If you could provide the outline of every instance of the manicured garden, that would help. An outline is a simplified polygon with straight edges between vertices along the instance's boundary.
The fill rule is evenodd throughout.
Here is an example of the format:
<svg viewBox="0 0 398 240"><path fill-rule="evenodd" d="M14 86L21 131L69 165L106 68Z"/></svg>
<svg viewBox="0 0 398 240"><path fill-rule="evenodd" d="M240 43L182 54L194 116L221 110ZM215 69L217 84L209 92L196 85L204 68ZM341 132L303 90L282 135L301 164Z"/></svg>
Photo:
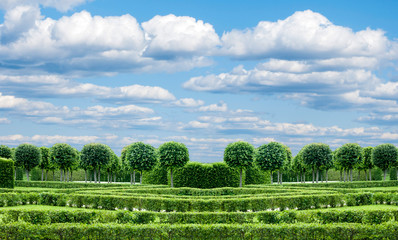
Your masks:
<svg viewBox="0 0 398 240"><path fill-rule="evenodd" d="M24 181L17 181L15 189L0 189L0 239L273 239L277 238L290 239L395 239L398 234L398 193L398 181L355 182L319 184L248 185L241 188L215 188L209 189L187 188L170 188L165 185L102 184Z"/></svg>

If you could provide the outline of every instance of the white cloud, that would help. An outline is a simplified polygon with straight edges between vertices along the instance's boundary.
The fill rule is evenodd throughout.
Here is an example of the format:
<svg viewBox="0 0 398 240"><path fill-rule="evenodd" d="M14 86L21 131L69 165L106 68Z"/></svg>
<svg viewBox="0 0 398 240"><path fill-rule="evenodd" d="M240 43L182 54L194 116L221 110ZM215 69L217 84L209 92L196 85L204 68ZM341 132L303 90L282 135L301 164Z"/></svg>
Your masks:
<svg viewBox="0 0 398 240"><path fill-rule="evenodd" d="M217 104L213 104L206 106L201 106L198 110L202 112L226 112L228 109L227 104L223 102L221 102Z"/></svg>
<svg viewBox="0 0 398 240"><path fill-rule="evenodd" d="M209 123L205 123L197 121L190 121L187 125L188 128L193 128L198 129L203 128L207 128L211 125Z"/></svg>
<svg viewBox="0 0 398 240"><path fill-rule="evenodd" d="M0 118L0 124L8 124L12 122L7 118Z"/></svg>
<svg viewBox="0 0 398 240"><path fill-rule="evenodd" d="M188 108L194 107L198 107L204 105L204 101L200 100L196 100L192 98L182 98L172 103L175 105L181 107L190 107Z"/></svg>
<svg viewBox="0 0 398 240"><path fill-rule="evenodd" d="M171 14L166 16L156 16L146 22L142 23L142 26L146 34L146 37L150 43L145 51L144 55L147 56L162 59L167 59L174 58L181 55L209 55L210 51L214 50L216 46L220 43L219 38L211 24L205 23L201 20L197 20L191 17L185 16L176 16Z"/></svg>
<svg viewBox="0 0 398 240"><path fill-rule="evenodd" d="M361 56L383 56L385 57L397 48L397 44L389 41L382 30L374 30L368 29L356 32L349 28L335 25L321 14L307 10L297 12L285 19L274 22L263 21L259 22L257 26L251 29L239 30L234 30L224 33L222 37L222 53L237 58L248 58L252 59L265 58L281 58L290 59L294 58L298 59L303 58L327 58Z"/></svg>
<svg viewBox="0 0 398 240"><path fill-rule="evenodd" d="M175 100L175 96L166 89L156 86L145 86L137 84L119 87L109 87L97 85L89 83L81 83L62 78L61 76L53 75L28 75L22 76L0 75L0 87L5 91L18 94L21 89L21 85L28 86L32 85L33 87L27 92L22 91L23 96L30 95L36 97L44 97L48 98L49 96L56 97L93 97L100 100L104 100L117 103L136 102L167 102Z"/></svg>

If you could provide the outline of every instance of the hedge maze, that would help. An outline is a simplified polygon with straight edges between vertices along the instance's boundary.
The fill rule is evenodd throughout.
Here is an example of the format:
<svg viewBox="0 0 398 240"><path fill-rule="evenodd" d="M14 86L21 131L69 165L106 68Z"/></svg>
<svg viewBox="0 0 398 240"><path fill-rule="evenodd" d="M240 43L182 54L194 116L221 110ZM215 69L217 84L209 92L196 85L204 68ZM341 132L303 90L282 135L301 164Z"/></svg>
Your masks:
<svg viewBox="0 0 398 240"><path fill-rule="evenodd" d="M219 188L209 189L187 188L170 188L164 185L89 184L83 183L39 182L17 181L14 189L0 188L0 239L370 239L397 239L398 233L398 206L397 181L314 184L248 185L242 188Z"/></svg>

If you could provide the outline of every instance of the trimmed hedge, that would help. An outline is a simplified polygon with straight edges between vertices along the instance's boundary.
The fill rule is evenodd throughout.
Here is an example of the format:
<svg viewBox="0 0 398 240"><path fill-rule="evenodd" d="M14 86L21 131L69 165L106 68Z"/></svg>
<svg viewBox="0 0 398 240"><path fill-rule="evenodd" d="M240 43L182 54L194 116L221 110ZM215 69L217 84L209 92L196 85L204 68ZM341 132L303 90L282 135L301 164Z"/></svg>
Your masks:
<svg viewBox="0 0 398 240"><path fill-rule="evenodd" d="M239 186L239 172L235 169L230 167L224 163L219 163L207 164L195 162L189 162L183 167L176 169L174 173L174 186L177 187L205 188L237 187Z"/></svg>
<svg viewBox="0 0 398 240"><path fill-rule="evenodd" d="M0 158L0 188L14 188L15 182L14 178L15 172L14 163L15 162L10 159Z"/></svg>
<svg viewBox="0 0 398 240"><path fill-rule="evenodd" d="M66 223L46 225L35 225L18 222L0 225L0 239L107 239L111 240L116 239L283 239L391 239L396 239L398 234L398 223L389 223L376 225L358 224L285 224L277 225L255 224L219 224L209 225L187 224L183 225L153 224L142 225L122 224L95 224L91 225L81 224L70 224Z"/></svg>
<svg viewBox="0 0 398 240"><path fill-rule="evenodd" d="M17 180L15 183L15 186L20 187L31 187L36 188L34 187L47 188L108 188L123 187L140 188L144 187L145 188L167 188L167 186L159 185L151 185L139 184L131 186L128 184L113 184L115 183L109 184L85 183L75 182L70 182L48 181L28 181L30 182L25 181L21 181Z"/></svg>

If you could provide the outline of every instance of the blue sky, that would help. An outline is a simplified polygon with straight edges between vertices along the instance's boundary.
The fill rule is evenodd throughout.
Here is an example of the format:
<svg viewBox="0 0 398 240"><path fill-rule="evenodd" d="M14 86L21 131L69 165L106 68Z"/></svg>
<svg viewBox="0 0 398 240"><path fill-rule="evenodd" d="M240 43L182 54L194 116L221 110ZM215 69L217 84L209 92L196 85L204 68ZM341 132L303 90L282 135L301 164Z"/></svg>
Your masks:
<svg viewBox="0 0 398 240"><path fill-rule="evenodd" d="M397 72L398 46L396 25L398 5L396 1L317 1L182 1L34 0L2 0L0 6L0 143L13 146L26 142L49 147L58 142L67 142L80 150L85 143L100 142L110 145L118 155L122 147L138 140L157 146L168 141L178 141L187 144L192 161L209 162L222 161L223 151L227 144L239 140L248 141L256 147L271 141L281 142L289 146L295 155L304 145L313 142L325 142L333 149L347 142L356 142L363 146L373 146L386 142L398 144L398 76Z"/></svg>

